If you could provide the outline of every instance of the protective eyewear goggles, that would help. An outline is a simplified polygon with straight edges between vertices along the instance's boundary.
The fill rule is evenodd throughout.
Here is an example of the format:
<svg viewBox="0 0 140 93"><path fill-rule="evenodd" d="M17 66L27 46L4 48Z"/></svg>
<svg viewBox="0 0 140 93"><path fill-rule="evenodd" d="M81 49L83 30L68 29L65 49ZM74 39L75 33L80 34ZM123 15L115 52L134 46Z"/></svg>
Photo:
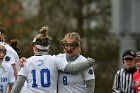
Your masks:
<svg viewBox="0 0 140 93"><path fill-rule="evenodd" d="M79 46L79 42L75 41L71 43L63 42L64 49L65 48L70 47L74 49L75 48L78 46Z"/></svg>

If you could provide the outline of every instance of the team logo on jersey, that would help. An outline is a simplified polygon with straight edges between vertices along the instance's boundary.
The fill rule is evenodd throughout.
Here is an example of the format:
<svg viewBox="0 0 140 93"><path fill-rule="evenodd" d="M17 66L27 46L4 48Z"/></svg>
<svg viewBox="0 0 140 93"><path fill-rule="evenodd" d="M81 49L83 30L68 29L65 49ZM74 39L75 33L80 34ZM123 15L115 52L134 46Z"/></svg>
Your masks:
<svg viewBox="0 0 140 93"><path fill-rule="evenodd" d="M41 60L38 60L36 63L37 66L40 66L44 64L45 63Z"/></svg>
<svg viewBox="0 0 140 93"><path fill-rule="evenodd" d="M7 77L1 77L0 80L0 82L7 82L8 81Z"/></svg>
<svg viewBox="0 0 140 93"><path fill-rule="evenodd" d="M88 73L92 75L93 74L93 70L91 68Z"/></svg>
<svg viewBox="0 0 140 93"><path fill-rule="evenodd" d="M5 61L10 61L10 57L8 56L6 56L5 59Z"/></svg>

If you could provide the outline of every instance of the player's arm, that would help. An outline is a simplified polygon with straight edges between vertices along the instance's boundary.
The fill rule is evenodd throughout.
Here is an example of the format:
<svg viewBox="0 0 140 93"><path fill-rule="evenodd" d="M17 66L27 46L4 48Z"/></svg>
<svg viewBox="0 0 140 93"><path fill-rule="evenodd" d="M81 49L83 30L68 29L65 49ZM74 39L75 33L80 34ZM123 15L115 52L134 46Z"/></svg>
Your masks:
<svg viewBox="0 0 140 93"><path fill-rule="evenodd" d="M91 67L82 72L83 80L84 78L86 86L87 90L86 93L94 93L95 87L95 76L94 72L93 67Z"/></svg>
<svg viewBox="0 0 140 93"><path fill-rule="evenodd" d="M9 69L8 73L9 71L8 75L7 80L8 78L8 83L7 92L5 93L12 93L10 92L14 84L15 80L14 71L11 65L8 64L7 67L8 65L8 71Z"/></svg>
<svg viewBox="0 0 140 93"><path fill-rule="evenodd" d="M95 79L93 79L85 81L87 89L87 92L85 93L94 93L95 87Z"/></svg>
<svg viewBox="0 0 140 93"><path fill-rule="evenodd" d="M11 93L11 90L14 84L14 82L8 84L10 85L7 87L7 92L5 93Z"/></svg>
<svg viewBox="0 0 140 93"><path fill-rule="evenodd" d="M90 58L88 58L87 61L81 62L74 64L68 63L64 69L64 72L75 73L80 72L94 65L95 61L94 59Z"/></svg>
<svg viewBox="0 0 140 93"><path fill-rule="evenodd" d="M64 68L64 72L69 72L69 73L77 73L77 72L80 72L92 66L95 64L95 60L91 58L88 58L87 61L81 62L74 64L69 63L65 66L65 68ZM24 67L25 61L26 61L26 58L23 57L19 59L19 65L20 67ZM58 68L60 68L61 69L61 66L58 66ZM62 61L59 61L60 63L62 63ZM60 64L58 63L58 64ZM57 62L58 62L58 61Z"/></svg>
<svg viewBox="0 0 140 93"><path fill-rule="evenodd" d="M18 73L16 68L16 64L11 64L12 67L14 72L15 79L17 79L17 73Z"/></svg>
<svg viewBox="0 0 140 93"><path fill-rule="evenodd" d="M14 57L12 56L14 55L7 54L5 57L5 61L9 63L9 65L10 63L12 67L14 72L15 80L17 77L17 72L18 74L17 69L16 62Z"/></svg>
<svg viewBox="0 0 140 93"><path fill-rule="evenodd" d="M9 83L9 91L11 91L14 84L14 82L13 83ZM10 93L10 92L9 92Z"/></svg>
<svg viewBox="0 0 140 93"><path fill-rule="evenodd" d="M23 86L26 79L26 77L21 75L18 75L17 79L12 88L11 93L20 93L21 90Z"/></svg>

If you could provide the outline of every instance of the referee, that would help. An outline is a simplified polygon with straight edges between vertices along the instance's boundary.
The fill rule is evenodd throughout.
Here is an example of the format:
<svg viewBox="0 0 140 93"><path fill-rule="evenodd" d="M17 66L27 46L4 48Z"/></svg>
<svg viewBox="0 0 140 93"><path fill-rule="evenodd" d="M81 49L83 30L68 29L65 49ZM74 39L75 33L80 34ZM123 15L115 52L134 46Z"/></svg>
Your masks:
<svg viewBox="0 0 140 93"><path fill-rule="evenodd" d="M135 63L135 59L136 55L134 51L130 50L126 50L123 54L123 62L124 68L121 69L117 71L116 75L115 73L113 88L112 93L135 93L133 86L133 78L132 80L133 75L136 70Z"/></svg>

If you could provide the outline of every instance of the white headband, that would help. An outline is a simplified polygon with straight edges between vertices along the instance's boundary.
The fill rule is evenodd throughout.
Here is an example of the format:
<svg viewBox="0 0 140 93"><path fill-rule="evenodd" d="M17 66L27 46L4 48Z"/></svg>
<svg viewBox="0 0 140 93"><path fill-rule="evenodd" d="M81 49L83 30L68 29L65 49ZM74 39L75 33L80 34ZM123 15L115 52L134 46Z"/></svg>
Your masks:
<svg viewBox="0 0 140 93"><path fill-rule="evenodd" d="M43 50L48 50L49 49L49 45L45 47L44 47L40 45L35 45L38 49Z"/></svg>

